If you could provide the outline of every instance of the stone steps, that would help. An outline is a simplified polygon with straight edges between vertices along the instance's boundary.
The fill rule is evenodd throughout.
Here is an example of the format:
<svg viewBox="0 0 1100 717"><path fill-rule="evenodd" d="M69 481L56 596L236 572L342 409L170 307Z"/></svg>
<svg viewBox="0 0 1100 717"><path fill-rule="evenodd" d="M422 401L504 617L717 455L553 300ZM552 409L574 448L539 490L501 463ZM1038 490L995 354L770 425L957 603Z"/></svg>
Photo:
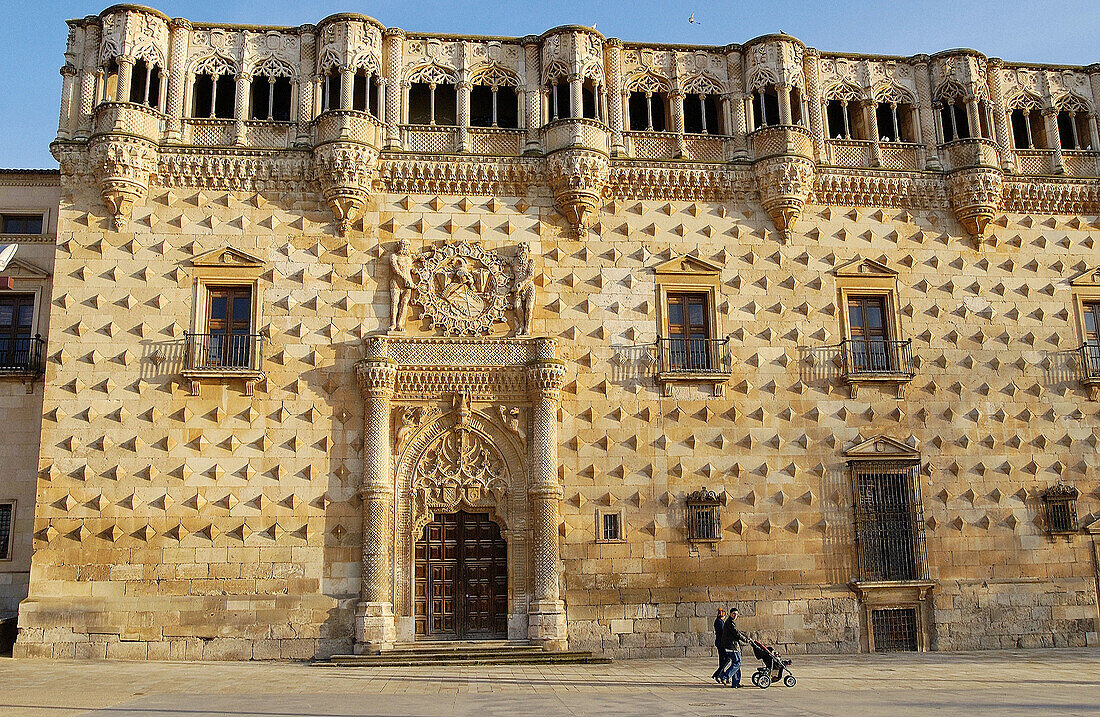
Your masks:
<svg viewBox="0 0 1100 717"><path fill-rule="evenodd" d="M551 652L524 641L493 641L422 642L397 644L392 650L377 654L353 655L335 655L327 660L314 663L319 666L361 667L392 666L455 665L524 664L609 664L612 659L584 651Z"/></svg>

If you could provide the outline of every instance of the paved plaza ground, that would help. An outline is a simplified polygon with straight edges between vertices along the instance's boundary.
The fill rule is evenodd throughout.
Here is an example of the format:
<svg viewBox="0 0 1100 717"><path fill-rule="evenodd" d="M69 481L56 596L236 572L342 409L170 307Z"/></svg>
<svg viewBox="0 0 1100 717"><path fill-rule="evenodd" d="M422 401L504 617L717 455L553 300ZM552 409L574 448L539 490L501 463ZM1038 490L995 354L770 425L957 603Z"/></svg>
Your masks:
<svg viewBox="0 0 1100 717"><path fill-rule="evenodd" d="M343 717L353 715L510 715L691 715L696 716L747 715L777 717L784 715L904 716L912 714L991 715L1100 715L1100 649L1004 652L824 656L795 657L796 688L734 689L717 686L709 677L714 665L702 659L620 661L609 665L444 667L329 668L295 663L160 663L0 660L0 714L24 717L64 717L71 714L104 717L196 717L200 715Z"/></svg>

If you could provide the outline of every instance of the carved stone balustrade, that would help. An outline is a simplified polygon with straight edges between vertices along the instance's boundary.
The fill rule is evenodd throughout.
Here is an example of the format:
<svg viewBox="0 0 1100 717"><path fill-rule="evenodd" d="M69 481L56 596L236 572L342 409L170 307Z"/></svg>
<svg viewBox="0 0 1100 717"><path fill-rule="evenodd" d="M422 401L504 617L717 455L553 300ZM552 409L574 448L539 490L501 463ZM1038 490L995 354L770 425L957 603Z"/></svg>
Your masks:
<svg viewBox="0 0 1100 717"><path fill-rule="evenodd" d="M366 113L350 110L333 110L321 114L315 121L314 164L324 197L333 213L338 233L343 236L355 221L362 217L373 185L382 136L382 127L375 119Z"/></svg>
<svg viewBox="0 0 1100 717"><path fill-rule="evenodd" d="M119 134L141 138L156 143L161 141L164 128L164 116L159 112L147 106L134 103L104 102L97 106L94 113L94 126L93 135Z"/></svg>
<svg viewBox="0 0 1100 717"><path fill-rule="evenodd" d="M750 136L754 159L753 169L764 209L769 213L777 229L785 236L791 231L802 212L813 185L815 173L815 163L813 159L813 141L809 131L799 125L765 127L755 131Z"/></svg>
<svg viewBox="0 0 1100 717"><path fill-rule="evenodd" d="M942 146L943 155L946 162L949 195L957 220L973 237L981 237L990 221L1001 206L1003 177L995 143L983 138L971 138L952 142Z"/></svg>
<svg viewBox="0 0 1100 717"><path fill-rule="evenodd" d="M607 126L594 120L571 118L554 121L541 129L542 144L547 157L547 177L553 191L557 208L570 224L574 235L579 238L586 233L607 185L610 167L610 131Z"/></svg>

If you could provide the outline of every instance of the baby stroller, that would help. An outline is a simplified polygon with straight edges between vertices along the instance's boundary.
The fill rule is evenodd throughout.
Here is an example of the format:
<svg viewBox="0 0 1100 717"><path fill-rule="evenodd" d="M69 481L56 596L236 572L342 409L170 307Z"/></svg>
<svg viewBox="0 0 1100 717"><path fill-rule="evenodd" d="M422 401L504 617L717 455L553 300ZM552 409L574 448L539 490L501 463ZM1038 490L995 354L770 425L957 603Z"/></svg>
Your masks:
<svg viewBox="0 0 1100 717"><path fill-rule="evenodd" d="M755 656L762 664L751 676L752 683L763 690L767 688L774 682L778 682L781 678L785 687L794 687L796 683L796 677L790 672L789 667L793 662L789 659L785 659L773 648L767 646L753 638L750 642Z"/></svg>

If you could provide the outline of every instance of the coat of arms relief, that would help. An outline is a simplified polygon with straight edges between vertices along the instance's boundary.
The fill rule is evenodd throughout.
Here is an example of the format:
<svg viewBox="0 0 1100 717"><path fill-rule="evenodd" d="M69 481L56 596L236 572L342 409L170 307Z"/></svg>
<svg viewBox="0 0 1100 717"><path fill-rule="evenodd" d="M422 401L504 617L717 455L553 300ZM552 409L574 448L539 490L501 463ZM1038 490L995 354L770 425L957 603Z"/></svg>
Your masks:
<svg viewBox="0 0 1100 717"><path fill-rule="evenodd" d="M391 331L405 331L409 304L419 305L432 328L438 328L448 335L483 335L491 333L495 325L507 321L506 313L510 307L517 315L517 336L529 335L535 300L533 266L528 245L520 243L514 257L509 258L475 243L457 242L426 250L413 257L408 240L402 240L390 257Z"/></svg>

